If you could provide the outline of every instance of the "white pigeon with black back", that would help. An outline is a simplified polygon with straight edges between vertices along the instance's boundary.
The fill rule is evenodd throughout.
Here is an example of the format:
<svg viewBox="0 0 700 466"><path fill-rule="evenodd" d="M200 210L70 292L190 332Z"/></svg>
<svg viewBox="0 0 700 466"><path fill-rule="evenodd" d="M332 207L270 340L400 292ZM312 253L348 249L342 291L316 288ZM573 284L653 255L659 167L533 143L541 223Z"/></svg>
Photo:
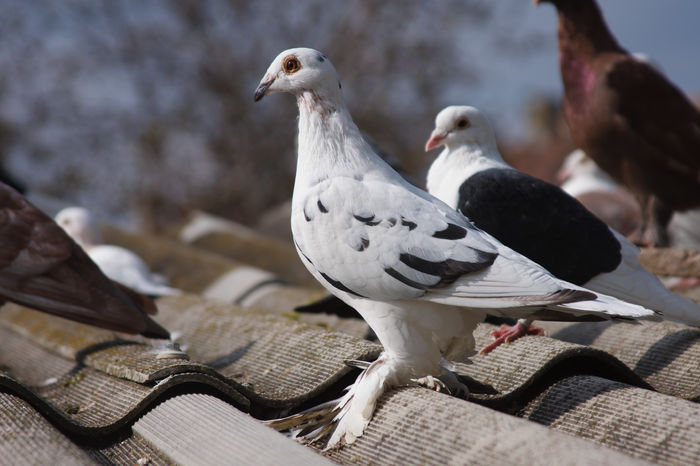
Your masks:
<svg viewBox="0 0 700 466"><path fill-rule="evenodd" d="M493 129L486 118L478 109L468 106L448 106L437 115L434 129L426 145L426 151L445 146L428 171L427 180L428 191L465 215L478 227L492 235L504 244L533 260L557 277L575 284L662 312L666 318L693 326L700 326L700 306L667 290L658 278L644 269L638 259L639 249L600 220L574 198L558 187L514 169L504 161L498 149ZM517 338L529 322L521 322L517 329L496 333L500 340Z"/></svg>
<svg viewBox="0 0 700 466"><path fill-rule="evenodd" d="M444 362L474 349L473 330L488 312L500 316L567 319L654 318L655 312L594 293L552 277L547 271L473 226L465 217L441 201L408 183L378 156L364 140L345 106L337 73L328 59L321 52L303 47L283 51L272 62L255 92L256 102L273 91L295 94L299 108L297 169L293 193L291 221L294 242L302 262L325 288L358 311L372 328L385 349L377 360L368 365L343 397L314 411L271 423L278 429L306 421L297 431L309 441L333 431L326 448L343 442L351 443L362 434L371 419L377 399L388 387L417 382L432 387L465 392L465 388Z"/></svg>

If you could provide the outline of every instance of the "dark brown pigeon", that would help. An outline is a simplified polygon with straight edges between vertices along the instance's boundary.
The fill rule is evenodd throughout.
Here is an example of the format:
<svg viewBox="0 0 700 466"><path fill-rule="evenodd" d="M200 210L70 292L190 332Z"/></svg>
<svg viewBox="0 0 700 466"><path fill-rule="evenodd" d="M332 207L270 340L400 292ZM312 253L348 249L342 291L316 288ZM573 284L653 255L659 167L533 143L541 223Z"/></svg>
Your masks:
<svg viewBox="0 0 700 466"><path fill-rule="evenodd" d="M559 59L564 91L564 110L574 142L614 179L630 189L639 201L643 217L640 229L633 236L633 240L647 244L668 245L666 228L674 211L700 207L700 113L685 95L659 71L647 62L631 55L617 43L604 22L600 9L594 0L535 0L536 4L548 2L556 6L558 14Z"/></svg>
<svg viewBox="0 0 700 466"><path fill-rule="evenodd" d="M108 329L130 333L139 333L150 338L169 338L169 333L146 315L157 313L153 301L108 279L90 259L80 246L73 240L48 216L7 185L0 183L0 298L68 319Z"/></svg>

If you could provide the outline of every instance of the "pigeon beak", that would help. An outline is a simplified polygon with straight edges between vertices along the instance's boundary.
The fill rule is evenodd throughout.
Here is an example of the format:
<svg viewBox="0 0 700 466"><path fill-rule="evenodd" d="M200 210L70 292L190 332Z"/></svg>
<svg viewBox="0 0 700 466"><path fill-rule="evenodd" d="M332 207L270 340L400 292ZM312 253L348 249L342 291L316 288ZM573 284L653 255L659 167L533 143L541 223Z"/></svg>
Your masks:
<svg viewBox="0 0 700 466"><path fill-rule="evenodd" d="M254 97L254 101L257 102L263 98L266 95L269 88L276 79L272 77L265 76L258 86L255 92Z"/></svg>
<svg viewBox="0 0 700 466"><path fill-rule="evenodd" d="M435 129L431 134L429 139L426 143L425 147L425 151L427 152L441 145L443 140L447 137L448 133L441 130Z"/></svg>

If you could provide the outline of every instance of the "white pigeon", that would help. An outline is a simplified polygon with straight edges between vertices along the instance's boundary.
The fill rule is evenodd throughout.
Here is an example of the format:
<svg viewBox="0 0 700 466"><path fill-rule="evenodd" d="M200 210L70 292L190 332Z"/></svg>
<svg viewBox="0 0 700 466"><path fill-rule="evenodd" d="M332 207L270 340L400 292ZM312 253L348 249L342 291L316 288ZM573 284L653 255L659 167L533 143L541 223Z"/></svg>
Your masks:
<svg viewBox="0 0 700 466"><path fill-rule="evenodd" d="M618 317L629 319L654 317L655 312L602 295L598 295L555 278L542 268L473 226L466 218L436 198L408 183L375 153L361 135L344 104L340 82L332 64L323 54L313 49L297 48L284 51L273 60L255 92L256 102L273 91L295 94L299 108L298 161L292 201L291 225L295 246L304 265L325 288L358 311L372 328L385 349L376 361L366 367L344 397L332 403L328 417L316 418L302 429L307 439L316 439L334 427L327 449L343 441L350 444L363 433L371 418L378 398L386 388L415 381L435 388L466 389L443 362L474 348L473 331L486 314L521 317L604 319ZM434 377L444 375L442 384ZM272 425L280 427L290 420Z"/></svg>
<svg viewBox="0 0 700 466"><path fill-rule="evenodd" d="M448 106L437 115L434 129L426 145L426 151L444 145L444 149L430 167L427 177L428 191L465 215L478 227L486 231L503 243L541 265L557 277L597 292L603 293L662 312L667 319L700 327L700 306L667 290L658 278L644 269L638 261L639 250L621 235L607 226L575 199L558 187L513 169L503 159L498 150L494 133L487 119L476 108L467 106ZM487 350L502 341L515 339L530 325L523 320L513 330L505 326L493 336L499 337Z"/></svg>
<svg viewBox="0 0 700 466"><path fill-rule="evenodd" d="M576 149L565 157L557 176L561 182L560 187L572 196L576 197L584 193L601 191L602 192L616 191L621 187L591 159L590 159L582 149Z"/></svg>
<svg viewBox="0 0 700 466"><path fill-rule="evenodd" d="M562 189L574 197L585 207L612 228L625 236L633 235L641 226L642 218L639 204L630 191L618 184L591 159L581 149L577 149L567 156L557 174L557 180Z"/></svg>
<svg viewBox="0 0 700 466"><path fill-rule="evenodd" d="M641 223L641 215L637 201L625 188L618 184L589 157L581 149L577 149L566 157L557 175L563 190L575 197L586 207L620 233L627 235L636 231ZM694 249L700 248L700 209L694 209L686 211L675 212L668 226L671 247L677 248ZM697 282L691 279L689 283Z"/></svg>
<svg viewBox="0 0 700 466"><path fill-rule="evenodd" d="M682 212L675 212L668 227L671 244L673 248L700 249L700 209L693 209Z"/></svg>
<svg viewBox="0 0 700 466"><path fill-rule="evenodd" d="M131 251L122 247L102 244L102 237L98 225L88 210L81 207L68 207L60 211L55 217L56 223L60 226L87 252L89 256L109 278L138 292L151 296L175 295L182 292L178 289L167 286L165 277L152 273L146 263L137 255Z"/></svg>

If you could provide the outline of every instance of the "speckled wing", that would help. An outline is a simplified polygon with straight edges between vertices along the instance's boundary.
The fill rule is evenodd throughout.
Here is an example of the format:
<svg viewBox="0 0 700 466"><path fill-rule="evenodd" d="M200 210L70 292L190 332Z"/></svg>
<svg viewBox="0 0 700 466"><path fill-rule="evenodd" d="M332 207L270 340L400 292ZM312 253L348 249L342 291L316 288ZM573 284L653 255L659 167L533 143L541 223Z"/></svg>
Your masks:
<svg viewBox="0 0 700 466"><path fill-rule="evenodd" d="M109 329L163 338L167 338L169 333L148 317L145 312L155 313L154 303L119 287L106 277L79 246L50 218L27 201L13 189L0 183L0 296L8 300L69 319Z"/></svg>
<svg viewBox="0 0 700 466"><path fill-rule="evenodd" d="M562 302L561 296L553 296L564 288L535 264L502 246L490 236L474 227L468 220L440 201L411 186L345 178L335 178L318 183L293 210L292 225L295 242L302 258L313 273L332 291L375 300L421 299L466 307L535 306L543 303ZM569 300L578 300L570 295Z"/></svg>

